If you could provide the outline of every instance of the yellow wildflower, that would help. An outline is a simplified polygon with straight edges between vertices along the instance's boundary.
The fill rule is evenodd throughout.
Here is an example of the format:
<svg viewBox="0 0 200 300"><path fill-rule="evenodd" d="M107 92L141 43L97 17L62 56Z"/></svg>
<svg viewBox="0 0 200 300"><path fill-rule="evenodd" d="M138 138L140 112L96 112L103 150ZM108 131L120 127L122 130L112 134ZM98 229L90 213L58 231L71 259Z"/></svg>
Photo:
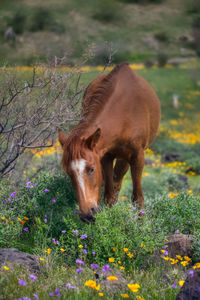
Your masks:
<svg viewBox="0 0 200 300"><path fill-rule="evenodd" d="M121 267L120 265L120 269L123 270L126 268L122 266Z"/></svg>
<svg viewBox="0 0 200 300"><path fill-rule="evenodd" d="M99 296L104 296L104 294L103 293L99 293Z"/></svg>
<svg viewBox="0 0 200 300"><path fill-rule="evenodd" d="M180 263L184 266L186 266L190 263L187 261L183 261Z"/></svg>
<svg viewBox="0 0 200 300"><path fill-rule="evenodd" d="M61 247L60 251L63 252L66 250L62 248Z"/></svg>
<svg viewBox="0 0 200 300"><path fill-rule="evenodd" d="M140 285L138 284L129 284L127 285L132 292L137 292L140 287Z"/></svg>
<svg viewBox="0 0 200 300"><path fill-rule="evenodd" d="M176 255L176 256L179 260L183 260L183 259L180 255Z"/></svg>
<svg viewBox="0 0 200 300"><path fill-rule="evenodd" d="M92 288L98 290L100 289L100 284L97 286L95 281L91 280L89 280L85 282L85 286L91 287Z"/></svg>
<svg viewBox="0 0 200 300"><path fill-rule="evenodd" d="M116 247L113 247L113 251L115 252L116 251Z"/></svg>
<svg viewBox="0 0 200 300"><path fill-rule="evenodd" d="M124 252L128 252L128 248L123 248Z"/></svg>
<svg viewBox="0 0 200 300"><path fill-rule="evenodd" d="M45 249L45 253L50 254L52 250L49 248L46 250Z"/></svg>
<svg viewBox="0 0 200 300"><path fill-rule="evenodd" d="M171 264L176 264L178 261L178 259L171 259L170 258Z"/></svg>
<svg viewBox="0 0 200 300"><path fill-rule="evenodd" d="M193 269L200 268L200 262L196 263L193 267Z"/></svg>
<svg viewBox="0 0 200 300"><path fill-rule="evenodd" d="M185 281L184 280L180 280L182 281L179 281L179 285L182 286L183 286L183 285Z"/></svg>
<svg viewBox="0 0 200 300"><path fill-rule="evenodd" d="M170 257L166 256L161 258L163 258L163 259L167 261L170 260Z"/></svg>
<svg viewBox="0 0 200 300"><path fill-rule="evenodd" d="M113 258L109 258L109 262L111 262L111 263L115 261L115 259Z"/></svg>
<svg viewBox="0 0 200 300"><path fill-rule="evenodd" d="M107 279L111 281L114 281L119 279L115 276L108 276Z"/></svg>
<svg viewBox="0 0 200 300"><path fill-rule="evenodd" d="M189 256L184 256L184 259L189 262L190 260L191 262L191 258L187 257Z"/></svg>
<svg viewBox="0 0 200 300"><path fill-rule="evenodd" d="M77 247L82 248L83 248L83 245L80 245Z"/></svg>
<svg viewBox="0 0 200 300"><path fill-rule="evenodd" d="M3 220L7 219L5 217L1 217L2 221Z"/></svg>
<svg viewBox="0 0 200 300"><path fill-rule="evenodd" d="M141 248L145 248L147 246L143 244L143 241L141 244Z"/></svg>
<svg viewBox="0 0 200 300"><path fill-rule="evenodd" d="M4 270L8 271L9 269L9 267L5 266L4 267L3 266Z"/></svg>
<svg viewBox="0 0 200 300"><path fill-rule="evenodd" d="M129 298L129 295L127 294L122 294L120 295L124 298Z"/></svg>
<svg viewBox="0 0 200 300"><path fill-rule="evenodd" d="M126 255L130 257L128 258L132 258L133 257L133 253L132 255L130 252Z"/></svg>
<svg viewBox="0 0 200 300"><path fill-rule="evenodd" d="M27 222L29 219L28 217L24 217L24 218Z"/></svg>
<svg viewBox="0 0 200 300"><path fill-rule="evenodd" d="M142 298L142 297L138 295L138 296L135 297L140 300L144 300L144 298Z"/></svg>
<svg viewBox="0 0 200 300"><path fill-rule="evenodd" d="M121 264L121 261L118 261L118 264Z"/></svg>
<svg viewBox="0 0 200 300"><path fill-rule="evenodd" d="M40 258L40 261L45 261L45 259L44 258Z"/></svg>
<svg viewBox="0 0 200 300"><path fill-rule="evenodd" d="M124 200L127 198L124 196L122 196L121 199Z"/></svg>

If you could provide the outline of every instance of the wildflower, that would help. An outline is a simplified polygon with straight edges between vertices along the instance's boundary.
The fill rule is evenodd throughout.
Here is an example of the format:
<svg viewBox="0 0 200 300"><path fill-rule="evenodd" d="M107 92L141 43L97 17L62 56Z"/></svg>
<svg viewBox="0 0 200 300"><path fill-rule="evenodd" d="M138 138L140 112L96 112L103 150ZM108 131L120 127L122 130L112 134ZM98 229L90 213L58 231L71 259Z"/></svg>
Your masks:
<svg viewBox="0 0 200 300"><path fill-rule="evenodd" d="M176 288L177 286L177 281L175 281L172 285L173 288Z"/></svg>
<svg viewBox="0 0 200 300"><path fill-rule="evenodd" d="M27 297L23 297L23 300L31 300L31 298Z"/></svg>
<svg viewBox="0 0 200 300"><path fill-rule="evenodd" d="M123 270L126 268L122 266L121 267L120 265L120 269Z"/></svg>
<svg viewBox="0 0 200 300"><path fill-rule="evenodd" d="M132 292L137 292L140 287L140 285L138 284L129 284L127 285Z"/></svg>
<svg viewBox="0 0 200 300"><path fill-rule="evenodd" d="M45 217L44 222L47 223L47 219Z"/></svg>
<svg viewBox="0 0 200 300"><path fill-rule="evenodd" d="M143 241L141 244L141 248L145 248L147 246L143 244Z"/></svg>
<svg viewBox="0 0 200 300"><path fill-rule="evenodd" d="M104 294L103 293L99 293L99 296L104 296Z"/></svg>
<svg viewBox="0 0 200 300"><path fill-rule="evenodd" d="M24 218L27 222L29 219L28 217L24 217Z"/></svg>
<svg viewBox="0 0 200 300"><path fill-rule="evenodd" d="M10 197L14 198L16 194L16 192L12 192L14 193L11 193Z"/></svg>
<svg viewBox="0 0 200 300"><path fill-rule="evenodd" d="M118 261L118 264L121 264L121 261Z"/></svg>
<svg viewBox="0 0 200 300"><path fill-rule="evenodd" d="M81 236L80 239L84 239L87 238L87 234L85 234Z"/></svg>
<svg viewBox="0 0 200 300"><path fill-rule="evenodd" d="M145 214L145 213L142 209L140 212L141 215Z"/></svg>
<svg viewBox="0 0 200 300"><path fill-rule="evenodd" d="M166 257L162 257L163 259L167 261L171 259L167 256Z"/></svg>
<svg viewBox="0 0 200 300"><path fill-rule="evenodd" d="M113 247L113 251L116 252L116 247Z"/></svg>
<svg viewBox="0 0 200 300"><path fill-rule="evenodd" d="M73 290L77 289L76 288L76 286L71 286L70 288Z"/></svg>
<svg viewBox="0 0 200 300"><path fill-rule="evenodd" d="M194 271L192 269L189 273L192 278L194 275Z"/></svg>
<svg viewBox="0 0 200 300"><path fill-rule="evenodd" d="M47 189L45 189L44 192L47 193L50 191Z"/></svg>
<svg viewBox="0 0 200 300"><path fill-rule="evenodd" d="M93 251L92 254L94 257L96 254L96 252Z"/></svg>
<svg viewBox="0 0 200 300"><path fill-rule="evenodd" d="M169 218L173 221L174 219L174 217Z"/></svg>
<svg viewBox="0 0 200 300"><path fill-rule="evenodd" d="M95 281L91 280L89 280L85 282L85 286L87 286L97 290L97 292L100 288L100 284L97 286Z"/></svg>
<svg viewBox="0 0 200 300"><path fill-rule="evenodd" d="M45 249L45 253L50 254L52 250L49 248L46 250Z"/></svg>
<svg viewBox="0 0 200 300"><path fill-rule="evenodd" d="M171 259L170 258L171 264L176 264L178 261L178 259Z"/></svg>
<svg viewBox="0 0 200 300"><path fill-rule="evenodd" d="M80 268L76 269L76 272L79 274L84 270L81 266Z"/></svg>
<svg viewBox="0 0 200 300"><path fill-rule="evenodd" d="M83 245L80 245L77 247L82 248L83 248Z"/></svg>
<svg viewBox="0 0 200 300"><path fill-rule="evenodd" d="M184 259L189 262L190 260L191 262L191 258L187 257L189 256L184 256Z"/></svg>
<svg viewBox="0 0 200 300"><path fill-rule="evenodd" d="M75 236L77 236L79 232L78 230L72 230L72 232L73 232Z"/></svg>
<svg viewBox="0 0 200 300"><path fill-rule="evenodd" d="M39 296L37 294L33 294L34 298L37 300L39 300Z"/></svg>
<svg viewBox="0 0 200 300"><path fill-rule="evenodd" d="M104 265L102 268L103 273L104 272L108 272L110 268L111 267L107 264L108 265Z"/></svg>
<svg viewBox="0 0 200 300"><path fill-rule="evenodd" d="M32 185L35 187L38 185L35 183Z"/></svg>
<svg viewBox="0 0 200 300"><path fill-rule="evenodd" d="M135 297L140 300L144 300L145 299L138 295Z"/></svg>
<svg viewBox="0 0 200 300"><path fill-rule="evenodd" d="M129 298L129 295L127 294L122 294L120 295L124 298Z"/></svg>
<svg viewBox="0 0 200 300"><path fill-rule="evenodd" d="M49 293L49 296L53 296L53 293Z"/></svg>
<svg viewBox="0 0 200 300"><path fill-rule="evenodd" d="M99 265L97 264L91 264L91 268L94 269L98 269L99 267Z"/></svg>
<svg viewBox="0 0 200 300"><path fill-rule="evenodd" d="M183 259L180 255L176 255L176 256L179 260L183 260Z"/></svg>
<svg viewBox="0 0 200 300"><path fill-rule="evenodd" d="M65 234L66 232L66 230L62 230L61 233Z"/></svg>
<svg viewBox="0 0 200 300"><path fill-rule="evenodd" d="M53 293L54 295L59 296L59 292L60 292L59 288L56 288L54 292Z"/></svg>
<svg viewBox="0 0 200 300"><path fill-rule="evenodd" d="M176 230L175 233L178 234L179 234L179 230Z"/></svg>
<svg viewBox="0 0 200 300"><path fill-rule="evenodd" d="M128 252L128 248L123 248L124 252Z"/></svg>
<svg viewBox="0 0 200 300"><path fill-rule="evenodd" d="M190 263L187 261L183 261L180 263L184 266L186 266Z"/></svg>
<svg viewBox="0 0 200 300"><path fill-rule="evenodd" d="M136 207L132 206L132 210L135 211L136 209Z"/></svg>
<svg viewBox="0 0 200 300"><path fill-rule="evenodd" d="M184 282L184 280L180 280L182 281L179 281L179 285L182 286L183 286Z"/></svg>
<svg viewBox="0 0 200 300"><path fill-rule="evenodd" d="M24 230L26 232L28 232L28 227L25 227Z"/></svg>
<svg viewBox="0 0 200 300"><path fill-rule="evenodd" d="M9 269L9 267L5 266L4 267L3 266L4 270L8 271Z"/></svg>
<svg viewBox="0 0 200 300"><path fill-rule="evenodd" d="M51 203L56 203L56 200L54 199L50 200L53 202Z"/></svg>
<svg viewBox="0 0 200 300"><path fill-rule="evenodd" d="M30 277L32 281L35 281L37 278L34 274L30 274Z"/></svg>
<svg viewBox="0 0 200 300"><path fill-rule="evenodd" d="M7 219L5 217L1 217L2 221L3 220Z"/></svg>
<svg viewBox="0 0 200 300"><path fill-rule="evenodd" d="M27 282L23 280L19 280L18 283L19 285L26 286L27 284Z"/></svg>
<svg viewBox="0 0 200 300"><path fill-rule="evenodd" d="M111 281L114 281L119 279L115 276L108 276L107 279Z"/></svg>
<svg viewBox="0 0 200 300"><path fill-rule="evenodd" d="M45 261L45 259L44 258L40 258L40 261Z"/></svg>
<svg viewBox="0 0 200 300"><path fill-rule="evenodd" d="M61 247L60 251L63 252L66 250L62 248Z"/></svg>
<svg viewBox="0 0 200 300"><path fill-rule="evenodd" d="M56 243L56 242L55 238L52 238L52 242L55 243Z"/></svg>
<svg viewBox="0 0 200 300"><path fill-rule="evenodd" d="M66 288L71 288L69 287L71 286L69 282L67 285L66 283Z"/></svg>
<svg viewBox="0 0 200 300"><path fill-rule="evenodd" d="M76 263L82 265L84 265L85 267L85 262L79 259L76 259Z"/></svg>
<svg viewBox="0 0 200 300"><path fill-rule="evenodd" d="M115 259L113 258L109 258L109 262L111 262L111 263L115 261Z"/></svg>
<svg viewBox="0 0 200 300"><path fill-rule="evenodd" d="M74 213L76 216L78 213L78 212L75 208Z"/></svg>
<svg viewBox="0 0 200 300"><path fill-rule="evenodd" d="M164 255L168 256L168 251L166 250L161 250L161 251Z"/></svg>
<svg viewBox="0 0 200 300"><path fill-rule="evenodd" d="M199 262L197 263L193 266L193 269L200 268L200 263Z"/></svg>

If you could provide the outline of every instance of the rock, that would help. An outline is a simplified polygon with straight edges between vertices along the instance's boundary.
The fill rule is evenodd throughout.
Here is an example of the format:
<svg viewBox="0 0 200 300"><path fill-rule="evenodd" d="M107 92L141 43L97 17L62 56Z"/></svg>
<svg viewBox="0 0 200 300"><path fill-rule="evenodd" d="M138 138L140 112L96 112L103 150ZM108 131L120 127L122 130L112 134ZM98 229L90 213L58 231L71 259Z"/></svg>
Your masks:
<svg viewBox="0 0 200 300"><path fill-rule="evenodd" d="M11 264L9 265L21 265L26 268L33 272L38 272L40 268L39 257L23 252L22 252L15 248L0 248L0 267L8 262Z"/></svg>
<svg viewBox="0 0 200 300"><path fill-rule="evenodd" d="M104 272L101 270L97 271L95 275L96 279L98 280L102 287L108 290L115 291L119 289L122 291L126 291L127 289L127 283L128 283L123 276L121 272L114 270L110 270L112 269L108 270L110 271ZM115 281L109 280L106 278L110 276L114 276L118 278L118 280L113 280Z"/></svg>
<svg viewBox="0 0 200 300"><path fill-rule="evenodd" d="M191 276L191 274L188 275L183 286L182 287L176 298L176 300L199 300L200 298L200 270L196 269L194 272L193 276Z"/></svg>
<svg viewBox="0 0 200 300"><path fill-rule="evenodd" d="M164 154L162 157L162 161L166 162L170 162L179 161L180 159L180 153L176 152L175 152L168 154Z"/></svg>
<svg viewBox="0 0 200 300"><path fill-rule="evenodd" d="M169 236L168 236L166 240L167 242L167 249L169 253L169 256L174 258L177 255L192 257L192 251L191 247L192 243L192 235L180 234L174 234Z"/></svg>

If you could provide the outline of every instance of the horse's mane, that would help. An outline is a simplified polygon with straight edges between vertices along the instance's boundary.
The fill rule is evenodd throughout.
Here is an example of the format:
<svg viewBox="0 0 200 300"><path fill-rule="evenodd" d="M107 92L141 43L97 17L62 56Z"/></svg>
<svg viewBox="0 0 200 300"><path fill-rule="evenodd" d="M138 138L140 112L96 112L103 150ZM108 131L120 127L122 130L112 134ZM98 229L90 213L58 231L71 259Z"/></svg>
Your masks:
<svg viewBox="0 0 200 300"><path fill-rule="evenodd" d="M93 120L96 116L102 109L106 102L106 101L112 93L113 92L116 75L121 69L124 66L129 64L127 63L121 63L116 66L111 72L106 75L101 75L99 76L90 83L86 89L83 98L83 102L82 106L83 110L82 114L83 120L85 120L89 121Z"/></svg>

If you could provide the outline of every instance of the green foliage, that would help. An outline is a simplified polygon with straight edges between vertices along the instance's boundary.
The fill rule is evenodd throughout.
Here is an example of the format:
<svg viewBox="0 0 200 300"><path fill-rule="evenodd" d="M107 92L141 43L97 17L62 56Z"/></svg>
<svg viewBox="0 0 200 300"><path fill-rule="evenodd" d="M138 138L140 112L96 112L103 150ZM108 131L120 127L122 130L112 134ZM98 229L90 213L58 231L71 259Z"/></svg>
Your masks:
<svg viewBox="0 0 200 300"><path fill-rule="evenodd" d="M49 29L49 26L53 26L51 25L54 24L52 12L48 9L44 7L39 7L34 10L31 22L30 30L33 31L37 31L42 30Z"/></svg>
<svg viewBox="0 0 200 300"><path fill-rule="evenodd" d="M159 68L160 67L164 67L166 65L168 60L168 56L163 52L159 52L157 56L157 60Z"/></svg>
<svg viewBox="0 0 200 300"><path fill-rule="evenodd" d="M14 14L12 18L9 22L9 25L14 28L13 29L16 34L22 34L24 32L26 25L27 16L23 10L19 10L21 11L18 11Z"/></svg>
<svg viewBox="0 0 200 300"><path fill-rule="evenodd" d="M122 8L115 0L108 0L110 1L104 0L100 0L96 1L96 10L94 14L93 13L93 18L102 22L107 22L107 23L121 20L123 15Z"/></svg>

